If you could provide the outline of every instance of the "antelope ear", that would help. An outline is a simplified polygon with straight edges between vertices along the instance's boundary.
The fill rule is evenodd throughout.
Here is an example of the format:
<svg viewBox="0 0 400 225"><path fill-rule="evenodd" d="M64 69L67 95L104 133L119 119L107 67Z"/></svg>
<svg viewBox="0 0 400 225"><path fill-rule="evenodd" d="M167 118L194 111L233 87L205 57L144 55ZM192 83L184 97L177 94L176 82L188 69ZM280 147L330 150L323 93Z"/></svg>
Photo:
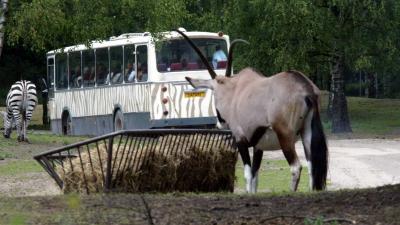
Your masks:
<svg viewBox="0 0 400 225"><path fill-rule="evenodd" d="M212 85L212 81L214 80L208 80L194 79L189 77L185 77L185 78L190 84L190 85L196 89L199 88L207 88L212 90L214 89Z"/></svg>

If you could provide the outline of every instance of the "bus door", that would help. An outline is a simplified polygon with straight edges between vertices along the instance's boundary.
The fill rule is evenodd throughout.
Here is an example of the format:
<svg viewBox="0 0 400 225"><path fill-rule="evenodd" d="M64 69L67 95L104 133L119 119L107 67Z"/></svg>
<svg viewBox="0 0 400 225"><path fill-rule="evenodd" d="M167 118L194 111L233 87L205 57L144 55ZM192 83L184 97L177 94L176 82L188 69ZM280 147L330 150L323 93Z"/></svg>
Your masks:
<svg viewBox="0 0 400 225"><path fill-rule="evenodd" d="M137 78L137 82L144 82L148 80L148 58L147 45L137 45L135 50L136 54L136 64Z"/></svg>
<svg viewBox="0 0 400 225"><path fill-rule="evenodd" d="M54 75L55 71L54 64L55 60L54 55L53 56L49 56L47 60L47 80L46 87L47 85L49 99L53 99L54 97Z"/></svg>

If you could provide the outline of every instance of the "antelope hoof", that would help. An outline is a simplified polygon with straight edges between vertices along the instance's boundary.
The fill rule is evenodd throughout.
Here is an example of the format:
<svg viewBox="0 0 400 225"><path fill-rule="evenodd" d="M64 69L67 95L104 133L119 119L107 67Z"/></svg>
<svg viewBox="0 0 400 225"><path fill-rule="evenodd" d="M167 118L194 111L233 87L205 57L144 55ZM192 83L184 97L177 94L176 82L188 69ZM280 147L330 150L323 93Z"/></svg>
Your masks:
<svg viewBox="0 0 400 225"><path fill-rule="evenodd" d="M10 138L10 135L3 134L4 137L6 138Z"/></svg>
<svg viewBox="0 0 400 225"><path fill-rule="evenodd" d="M251 192L249 193L255 193L257 192L258 182L258 176L256 175L252 177L251 184Z"/></svg>
<svg viewBox="0 0 400 225"><path fill-rule="evenodd" d="M17 137L18 142L22 142L23 140L24 139L20 136Z"/></svg>

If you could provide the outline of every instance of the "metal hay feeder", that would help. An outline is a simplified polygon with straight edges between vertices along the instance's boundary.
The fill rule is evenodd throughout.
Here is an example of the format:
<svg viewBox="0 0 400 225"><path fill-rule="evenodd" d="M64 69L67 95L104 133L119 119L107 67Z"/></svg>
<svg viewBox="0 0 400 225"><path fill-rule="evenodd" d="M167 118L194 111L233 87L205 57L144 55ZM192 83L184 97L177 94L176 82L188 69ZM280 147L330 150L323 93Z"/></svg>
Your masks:
<svg viewBox="0 0 400 225"><path fill-rule="evenodd" d="M87 193L102 191L106 192L111 191L124 191L118 187L120 179L123 179L123 171L137 164L140 159L142 164L147 163L153 158L156 150L160 154L167 156L176 156L180 152L185 154L189 151L196 145L203 149L223 148L237 155L237 151L233 144L233 138L230 131L200 129L152 129L150 130L138 130L120 131L93 138L77 143L65 146L36 155L34 157L56 182L62 190L64 186L64 182L62 178L62 172L68 167L71 171L78 170L83 172L81 176L86 194ZM99 183L102 184L95 187L96 191L90 190L88 185L90 177L95 172L93 168L97 166L101 168L100 178ZM80 163L74 165L72 162L79 159ZM83 155L88 156L88 160L83 160ZM100 159L96 161L93 154ZM106 157L106 159L101 159L101 156ZM175 143L172 145L167 143Z"/></svg>

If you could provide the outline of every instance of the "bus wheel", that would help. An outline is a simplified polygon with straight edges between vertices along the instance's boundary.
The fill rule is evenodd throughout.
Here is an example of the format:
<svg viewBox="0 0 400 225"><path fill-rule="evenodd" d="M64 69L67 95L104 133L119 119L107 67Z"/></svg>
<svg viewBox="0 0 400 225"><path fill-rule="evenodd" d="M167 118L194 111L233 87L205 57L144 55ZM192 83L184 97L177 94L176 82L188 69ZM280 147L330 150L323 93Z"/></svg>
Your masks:
<svg viewBox="0 0 400 225"><path fill-rule="evenodd" d="M72 133L72 125L71 118L69 112L65 111L63 114L62 119L62 131L63 135L71 135Z"/></svg>
<svg viewBox="0 0 400 225"><path fill-rule="evenodd" d="M123 122L124 121L123 118L123 112L122 114L121 110L117 110L115 113L114 118L114 131L124 130L122 129L124 129Z"/></svg>

